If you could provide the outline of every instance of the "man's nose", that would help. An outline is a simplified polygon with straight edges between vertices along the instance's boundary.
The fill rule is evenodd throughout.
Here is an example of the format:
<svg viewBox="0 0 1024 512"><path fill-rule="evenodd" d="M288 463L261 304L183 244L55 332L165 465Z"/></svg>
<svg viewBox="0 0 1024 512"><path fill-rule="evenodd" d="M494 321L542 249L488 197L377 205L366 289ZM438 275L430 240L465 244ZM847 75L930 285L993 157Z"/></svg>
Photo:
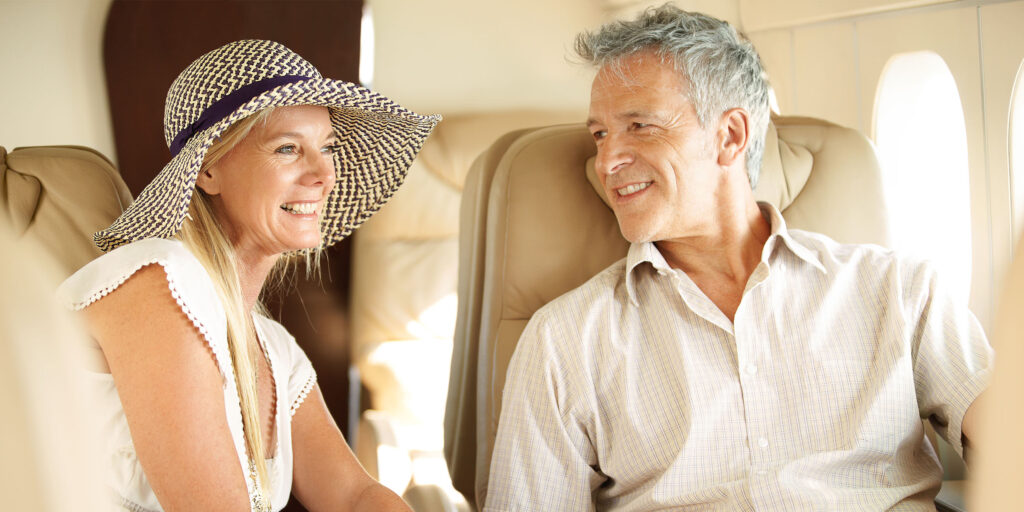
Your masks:
<svg viewBox="0 0 1024 512"><path fill-rule="evenodd" d="M632 149L629 144L624 141L621 136L609 134L608 133L598 146L597 155L595 161L595 167L598 172L607 175L614 174L633 161L634 156Z"/></svg>

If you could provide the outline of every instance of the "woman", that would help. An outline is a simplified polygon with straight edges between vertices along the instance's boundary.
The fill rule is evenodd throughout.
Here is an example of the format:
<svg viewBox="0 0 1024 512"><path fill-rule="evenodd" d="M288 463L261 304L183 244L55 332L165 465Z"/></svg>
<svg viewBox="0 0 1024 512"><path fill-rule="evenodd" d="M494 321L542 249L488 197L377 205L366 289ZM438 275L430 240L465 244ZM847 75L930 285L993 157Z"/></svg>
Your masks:
<svg viewBox="0 0 1024 512"><path fill-rule="evenodd" d="M181 73L169 89L165 111L165 137L174 157L110 227L93 235L97 245L107 253L84 267L61 286L59 294L71 308L84 310L90 331L102 350L109 372L93 374L93 384L101 394L104 432L115 475L112 487L127 510L280 510L292 492L310 510L408 510L399 498L364 473L326 410L310 363L290 335L264 314L258 301L265 282L288 262L305 258L308 272L322 250L351 233L394 193L427 135L441 118L414 114L375 93L346 82L323 79L314 67L278 42L247 40L230 43L199 58Z"/></svg>

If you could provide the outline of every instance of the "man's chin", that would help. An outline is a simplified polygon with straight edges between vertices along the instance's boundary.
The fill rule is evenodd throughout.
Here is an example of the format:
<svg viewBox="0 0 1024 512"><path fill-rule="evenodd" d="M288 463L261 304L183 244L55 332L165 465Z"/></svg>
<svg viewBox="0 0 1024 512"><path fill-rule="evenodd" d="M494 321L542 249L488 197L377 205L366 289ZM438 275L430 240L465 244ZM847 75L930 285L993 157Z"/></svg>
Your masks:
<svg viewBox="0 0 1024 512"><path fill-rule="evenodd" d="M645 226L639 226L624 224L620 221L619 225L622 236L629 242L635 244L654 241L655 236L654 232Z"/></svg>

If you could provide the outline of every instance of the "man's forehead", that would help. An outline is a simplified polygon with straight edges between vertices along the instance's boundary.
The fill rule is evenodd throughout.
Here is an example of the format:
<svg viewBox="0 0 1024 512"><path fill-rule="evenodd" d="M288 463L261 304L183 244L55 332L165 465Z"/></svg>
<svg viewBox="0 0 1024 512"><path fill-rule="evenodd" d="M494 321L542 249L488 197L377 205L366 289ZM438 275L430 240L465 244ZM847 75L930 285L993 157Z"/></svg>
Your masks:
<svg viewBox="0 0 1024 512"><path fill-rule="evenodd" d="M686 95L686 82L670 61L650 52L643 54L635 54L618 59L603 66L599 69L592 85L590 103L591 115L596 114L595 110L615 110L636 108L632 105L643 104L658 100L667 100L684 99Z"/></svg>
<svg viewBox="0 0 1024 512"><path fill-rule="evenodd" d="M648 50L617 58L605 64L599 68L593 82L592 92L602 89L628 89L649 88L670 89L685 92L686 82L682 75L676 68L671 58L661 56L652 51Z"/></svg>

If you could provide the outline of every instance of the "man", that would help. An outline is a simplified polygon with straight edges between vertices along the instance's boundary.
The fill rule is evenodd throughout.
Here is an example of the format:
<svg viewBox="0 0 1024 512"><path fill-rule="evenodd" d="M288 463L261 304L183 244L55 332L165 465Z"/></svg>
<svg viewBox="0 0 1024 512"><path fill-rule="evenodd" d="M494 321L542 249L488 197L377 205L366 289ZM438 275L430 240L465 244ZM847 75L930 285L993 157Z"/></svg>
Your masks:
<svg viewBox="0 0 1024 512"><path fill-rule="evenodd" d="M921 418L928 418L958 452L971 432L969 408L986 384L992 354L977 320L946 293L932 268L877 246L842 245L822 235L788 229L776 208L753 199L768 120L768 88L756 51L723 21L665 6L644 12L637 20L612 24L577 39L577 52L596 66L588 124L597 145L596 170L625 237L631 244L627 257L537 312L525 329L509 367L489 481L486 510L932 510L943 470L923 434Z"/></svg>

